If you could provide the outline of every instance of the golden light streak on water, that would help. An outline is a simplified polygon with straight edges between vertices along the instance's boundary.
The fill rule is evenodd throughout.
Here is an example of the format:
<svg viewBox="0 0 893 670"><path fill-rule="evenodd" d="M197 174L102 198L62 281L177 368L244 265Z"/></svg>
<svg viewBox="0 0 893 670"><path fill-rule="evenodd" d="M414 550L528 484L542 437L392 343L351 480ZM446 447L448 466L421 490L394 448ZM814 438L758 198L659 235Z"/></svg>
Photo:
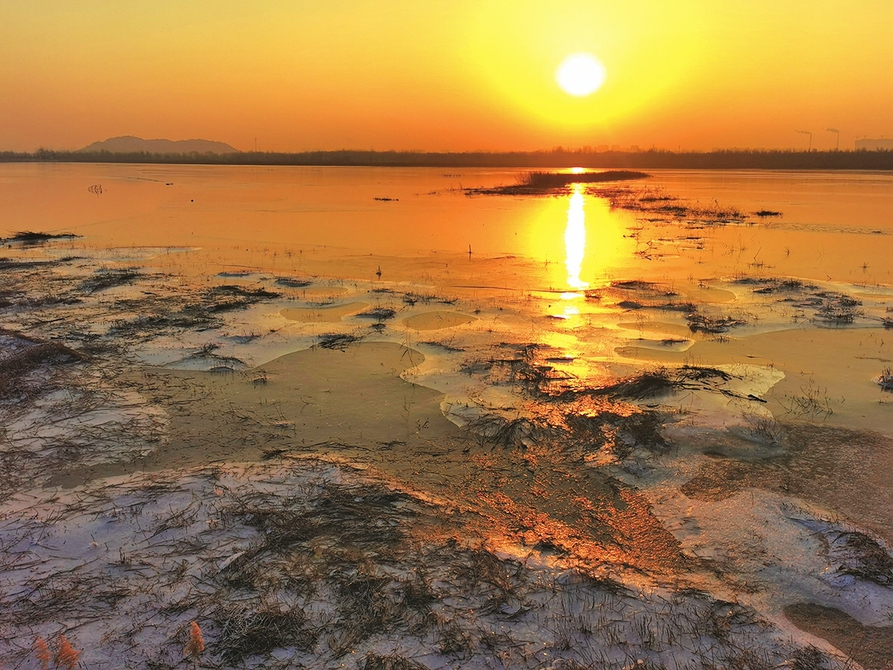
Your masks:
<svg viewBox="0 0 893 670"><path fill-rule="evenodd" d="M586 229L585 225L584 200L578 184L570 199L567 222L564 239L565 239L567 278L567 285L574 289L581 290L587 287L588 283L581 280L580 275L586 249Z"/></svg>

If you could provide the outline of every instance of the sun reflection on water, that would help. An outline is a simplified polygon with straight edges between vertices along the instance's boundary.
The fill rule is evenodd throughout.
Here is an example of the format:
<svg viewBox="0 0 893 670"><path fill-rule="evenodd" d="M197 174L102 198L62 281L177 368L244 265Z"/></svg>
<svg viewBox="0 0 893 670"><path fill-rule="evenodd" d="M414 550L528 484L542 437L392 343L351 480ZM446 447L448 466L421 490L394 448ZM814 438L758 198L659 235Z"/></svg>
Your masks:
<svg viewBox="0 0 893 670"><path fill-rule="evenodd" d="M560 198L542 198L534 203L538 206L526 227L526 254L530 257L542 261L547 272L548 290L543 292L542 297L549 302L545 308L551 318L567 321L569 328L586 324L591 315L604 311L597 301L586 298L590 289L597 289L614 277L626 273L628 267L635 262L636 240L626 233L637 223L630 213L613 210L608 199L599 196L597 191L583 184L575 184L568 195Z"/></svg>
<svg viewBox="0 0 893 670"><path fill-rule="evenodd" d="M589 284L581 280L580 276L586 248L586 234L584 204L584 199L579 185L575 185L570 201L567 215L567 225L564 236L566 252L567 284L571 288L578 290L585 289Z"/></svg>

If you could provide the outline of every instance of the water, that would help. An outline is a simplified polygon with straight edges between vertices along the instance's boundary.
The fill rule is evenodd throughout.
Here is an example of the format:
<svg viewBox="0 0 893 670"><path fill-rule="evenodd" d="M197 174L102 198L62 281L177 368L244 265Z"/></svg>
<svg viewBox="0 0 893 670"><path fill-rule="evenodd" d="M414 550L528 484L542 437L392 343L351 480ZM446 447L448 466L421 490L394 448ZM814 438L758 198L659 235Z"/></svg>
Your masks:
<svg viewBox="0 0 893 670"><path fill-rule="evenodd" d="M890 316L892 275L889 259L893 229L893 174L860 172L656 171L645 180L570 190L557 196L468 195L464 189L516 183L525 170L204 166L68 164L1 164L0 193L6 231L33 230L82 236L57 248L58 255L89 251L109 266L138 264L205 282L216 275L248 273L254 282L282 275L329 282L300 293L305 301L334 301L325 322L354 323L351 316L383 295L363 292L378 287L460 299L465 312L484 311L478 326L438 331L477 340L480 347L497 338L550 345L555 358L567 358L566 372L586 379L648 365L753 363L782 369L786 379L771 390L778 416L804 386L821 389L835 423L893 433L885 414L887 397L872 380L893 358L885 341L883 324ZM720 333L694 332L682 311L653 310L662 302L693 304L709 318L734 319L737 325ZM400 302L394 304L407 328L466 317L409 313ZM836 295L859 304L841 318L824 318L822 307L837 308ZM806 287L796 295L780 294L764 287L791 278ZM687 206L684 214L641 210L643 194L652 205ZM659 294L618 288L630 280L657 283ZM614 203L633 198L640 209L613 208L601 189L614 191ZM322 319L323 312L304 314L300 303L289 317L304 322ZM346 280L366 283L335 296L331 283ZM813 331L831 327L840 332L827 336ZM761 210L780 212L780 216L755 216ZM731 209L741 216L727 223Z"/></svg>
<svg viewBox="0 0 893 670"><path fill-rule="evenodd" d="M372 277L385 258L384 272L390 279L435 281L450 284L485 283L494 277L501 288L569 288L633 274L670 277L730 276L758 270L802 278L871 284L892 282L888 256L893 225L893 176L883 173L734 171L653 171L652 178L629 187L656 189L699 207L735 207L746 213L765 209L783 212L781 217L753 218L754 226L712 226L694 230L648 224L630 212L610 209L604 201L584 192L569 223L570 197L466 197L461 188L514 183L524 171L472 169L451 173L443 169L27 164L4 164L0 166L0 200L4 208L4 229L75 233L95 247L182 247L203 250L213 264L307 271L332 276ZM648 244L659 248L649 262L634 254ZM473 262L505 256L494 276L493 262L484 270ZM281 255L302 256L301 262L283 263ZM645 225L637 240L630 237L631 229ZM103 188L99 196L87 190L95 183ZM574 240L567 237L568 225L577 226ZM569 257L581 269L566 272Z"/></svg>

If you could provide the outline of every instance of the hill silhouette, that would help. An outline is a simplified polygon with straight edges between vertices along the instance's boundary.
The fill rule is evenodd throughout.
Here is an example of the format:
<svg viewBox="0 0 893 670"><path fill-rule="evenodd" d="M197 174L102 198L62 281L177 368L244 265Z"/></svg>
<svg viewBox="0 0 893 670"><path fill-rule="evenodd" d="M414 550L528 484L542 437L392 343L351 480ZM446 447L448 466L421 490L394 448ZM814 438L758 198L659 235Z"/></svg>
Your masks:
<svg viewBox="0 0 893 670"><path fill-rule="evenodd" d="M122 136L96 142L78 151L81 153L95 153L99 152L120 153L180 154L204 153L225 154L240 153L237 149L225 143L200 139L181 140L175 141L164 139L154 139L148 140L133 136Z"/></svg>

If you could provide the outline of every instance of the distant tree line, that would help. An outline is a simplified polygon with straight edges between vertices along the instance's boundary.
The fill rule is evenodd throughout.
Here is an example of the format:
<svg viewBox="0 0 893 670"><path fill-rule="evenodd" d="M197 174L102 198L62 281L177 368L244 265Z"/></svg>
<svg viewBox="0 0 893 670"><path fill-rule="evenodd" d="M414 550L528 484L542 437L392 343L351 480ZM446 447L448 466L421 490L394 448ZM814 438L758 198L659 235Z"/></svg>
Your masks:
<svg viewBox="0 0 893 670"><path fill-rule="evenodd" d="M828 151L724 150L705 152L676 152L653 149L639 152L574 150L559 147L548 151L522 152L455 152L373 151L340 150L293 153L261 152L245 152L229 154L199 153L175 154L54 151L40 148L33 153L0 152L0 162L154 163L228 165L373 166L462 168L467 167L544 168L565 168L570 167L626 169L737 169L802 170L893 170L893 150Z"/></svg>

